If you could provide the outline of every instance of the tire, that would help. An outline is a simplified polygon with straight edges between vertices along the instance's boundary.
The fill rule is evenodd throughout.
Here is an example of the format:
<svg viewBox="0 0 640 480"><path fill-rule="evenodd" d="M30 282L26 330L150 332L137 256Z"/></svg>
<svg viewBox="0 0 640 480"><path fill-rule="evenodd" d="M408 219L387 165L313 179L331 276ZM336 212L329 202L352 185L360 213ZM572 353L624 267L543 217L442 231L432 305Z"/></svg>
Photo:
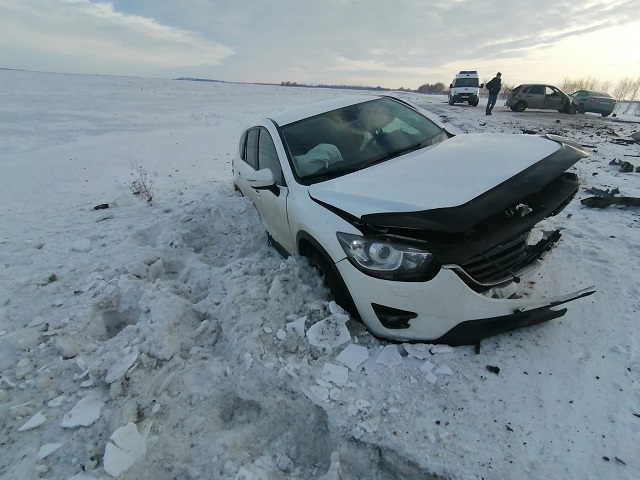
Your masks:
<svg viewBox="0 0 640 480"><path fill-rule="evenodd" d="M609 113L601 113L601 115L604 119L604 117L607 117L611 114Z"/></svg>
<svg viewBox="0 0 640 480"><path fill-rule="evenodd" d="M454 101L452 97L450 98L449 99L449 105L452 105L450 106L454 105L455 102Z"/></svg>
<svg viewBox="0 0 640 480"><path fill-rule="evenodd" d="M475 107L480 103L477 101L475 102L469 102L469 105L473 106L474 107Z"/></svg>
<svg viewBox="0 0 640 480"><path fill-rule="evenodd" d="M516 104L512 109L513 111L520 112L524 112L527 107L527 106L526 102L522 101L520 101L516 103Z"/></svg>
<svg viewBox="0 0 640 480"><path fill-rule="evenodd" d="M345 284L336 267L331 265L322 254L312 246L304 252L310 263L321 275L324 279L325 284L330 291L332 296L336 303L346 310L355 319L360 320L360 316L349 292Z"/></svg>
<svg viewBox="0 0 640 480"><path fill-rule="evenodd" d="M585 112L584 105L580 104L578 107L578 113L584 114Z"/></svg>

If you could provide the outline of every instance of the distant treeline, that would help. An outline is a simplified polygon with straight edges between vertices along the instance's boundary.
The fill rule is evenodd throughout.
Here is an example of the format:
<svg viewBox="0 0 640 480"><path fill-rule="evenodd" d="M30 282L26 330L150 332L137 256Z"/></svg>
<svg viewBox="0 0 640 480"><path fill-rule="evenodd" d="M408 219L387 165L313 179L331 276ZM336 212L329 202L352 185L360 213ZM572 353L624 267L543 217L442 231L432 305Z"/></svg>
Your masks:
<svg viewBox="0 0 640 480"><path fill-rule="evenodd" d="M607 92L617 99L631 101L640 101L640 77L635 79L630 77L623 78L614 85L613 82L601 80L593 77L585 77L587 78L573 79L566 78L556 86L567 93L571 93L578 90L591 90ZM402 87L398 89L392 89L379 86L375 87L360 85L358 86L348 85L306 84L302 84L295 82L285 81L280 83L281 86L296 87L310 87L344 89L366 90L389 91L401 91L440 95L447 94L449 86L440 81L432 84L426 83L414 90ZM503 86L502 95L505 96L518 85L503 82ZM481 83L485 83L490 79L486 79Z"/></svg>

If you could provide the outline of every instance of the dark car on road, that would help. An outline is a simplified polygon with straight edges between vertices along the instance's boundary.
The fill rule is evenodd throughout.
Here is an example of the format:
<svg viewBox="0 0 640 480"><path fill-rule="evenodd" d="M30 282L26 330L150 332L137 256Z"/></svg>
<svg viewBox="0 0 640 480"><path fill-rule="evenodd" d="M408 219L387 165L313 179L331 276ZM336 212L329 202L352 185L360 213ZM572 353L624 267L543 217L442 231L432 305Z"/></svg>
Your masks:
<svg viewBox="0 0 640 480"><path fill-rule="evenodd" d="M571 96L578 107L578 112L583 113L589 112L594 113L598 113L605 117L609 116L614 110L616 105L616 101L612 96L605 92L586 90L579 90L571 94Z"/></svg>

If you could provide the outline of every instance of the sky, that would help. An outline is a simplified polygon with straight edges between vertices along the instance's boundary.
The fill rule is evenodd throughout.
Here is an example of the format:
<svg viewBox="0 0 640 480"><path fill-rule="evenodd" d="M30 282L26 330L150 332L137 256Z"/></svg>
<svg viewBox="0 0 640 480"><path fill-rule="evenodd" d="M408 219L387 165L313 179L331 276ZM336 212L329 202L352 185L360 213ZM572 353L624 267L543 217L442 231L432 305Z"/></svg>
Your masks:
<svg viewBox="0 0 640 480"><path fill-rule="evenodd" d="M501 70L505 84L532 82L560 83L563 79L595 78L615 84L623 78L640 78L640 60L635 39L640 29L640 17L629 13L640 10L640 0L541 0L536 2L441 0L399 0L392 2L377 0L247 0L240 2L229 0L119 0L108 2L85 0L0 0L0 68L69 73L98 74L163 78L194 77L235 82L329 84L415 89L426 83L449 82L459 70L478 70L482 79L488 79Z"/></svg>
<svg viewBox="0 0 640 480"><path fill-rule="evenodd" d="M579 200L591 196L586 188L619 189L622 196L640 197L640 173L624 171L615 162L639 163L640 144L627 142L639 128L638 104L618 102L615 116L567 115L548 110L513 112L499 103L488 118L482 106L448 105L445 97L406 92L391 93L463 133L557 133L583 144L590 154L570 168L582 183L576 198L560 213L538 224L542 230L562 229L562 238L537 274L521 285L526 295L552 297L595 285L596 294L567 304L568 312L556 320L483 340L480 347L390 343L374 337L334 305L318 273L299 255L284 259L269 245L260 217L248 198L233 190L231 164L244 125L253 118L321 100L354 94L352 90L177 81L143 78L54 74L0 70L0 399L0 480L45 479L77 480L192 479L241 480L429 480L532 479L637 480L640 469L640 338L637 333L640 304L640 217L637 207L586 208ZM131 191L135 163L151 174L152 206L138 199Z"/></svg>

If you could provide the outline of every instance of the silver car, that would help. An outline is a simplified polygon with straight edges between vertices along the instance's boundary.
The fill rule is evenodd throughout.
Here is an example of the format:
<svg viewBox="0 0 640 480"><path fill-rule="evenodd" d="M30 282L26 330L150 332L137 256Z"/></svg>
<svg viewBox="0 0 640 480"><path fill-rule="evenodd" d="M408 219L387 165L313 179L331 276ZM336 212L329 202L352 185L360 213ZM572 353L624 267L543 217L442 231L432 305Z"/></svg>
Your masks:
<svg viewBox="0 0 640 480"><path fill-rule="evenodd" d="M605 92L586 90L580 90L570 94L578 108L578 112L583 113L589 112L598 113L605 117L609 116L614 110L616 105L616 101L612 96Z"/></svg>
<svg viewBox="0 0 640 480"><path fill-rule="evenodd" d="M522 84L512 90L507 100L506 105L513 111L518 112L522 112L528 108L535 109L539 109L556 110L562 113L576 113L578 109L572 97L553 85L543 84Z"/></svg>

